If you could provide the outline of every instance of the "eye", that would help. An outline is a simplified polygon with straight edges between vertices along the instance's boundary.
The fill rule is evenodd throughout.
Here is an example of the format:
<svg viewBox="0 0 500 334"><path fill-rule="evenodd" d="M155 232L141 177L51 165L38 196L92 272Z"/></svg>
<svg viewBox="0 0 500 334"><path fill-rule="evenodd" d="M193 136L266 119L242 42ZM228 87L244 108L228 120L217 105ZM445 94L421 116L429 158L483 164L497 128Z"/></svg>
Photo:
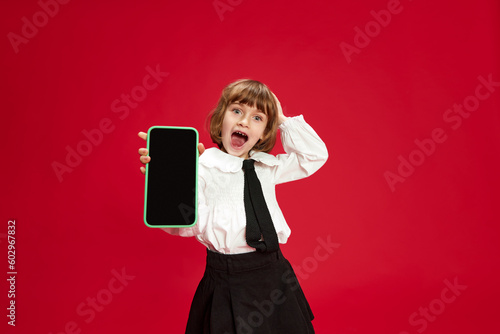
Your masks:
<svg viewBox="0 0 500 334"><path fill-rule="evenodd" d="M262 117L257 115L258 116L254 116L254 119L258 121L263 121L263 118Z"/></svg>
<svg viewBox="0 0 500 334"><path fill-rule="evenodd" d="M233 108L233 113L238 114L242 114L242 111L239 109L235 108L234 110Z"/></svg>

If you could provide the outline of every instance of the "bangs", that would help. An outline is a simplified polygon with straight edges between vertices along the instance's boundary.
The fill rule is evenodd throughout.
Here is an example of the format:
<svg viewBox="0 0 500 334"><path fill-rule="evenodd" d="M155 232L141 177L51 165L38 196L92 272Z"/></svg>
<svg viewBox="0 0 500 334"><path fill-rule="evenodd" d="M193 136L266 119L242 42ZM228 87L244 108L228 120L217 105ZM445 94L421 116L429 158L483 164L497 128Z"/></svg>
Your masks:
<svg viewBox="0 0 500 334"><path fill-rule="evenodd" d="M275 97L266 85L258 81L249 79L241 79L230 84L223 89L221 97L218 102L217 106L209 115L209 130L212 141L217 144L220 149L224 150L222 143L221 131L224 118L226 111L230 104L236 103L248 105L249 107L257 109L265 114L267 118L266 128L264 132L264 137L254 145L253 150L267 153L271 151L275 144L278 125L278 111Z"/></svg>
<svg viewBox="0 0 500 334"><path fill-rule="evenodd" d="M267 88L260 83L251 81L247 81L235 86L227 92L226 100L228 105L235 103L245 104L251 107L254 107L263 112L267 115L273 110L273 105L274 99Z"/></svg>

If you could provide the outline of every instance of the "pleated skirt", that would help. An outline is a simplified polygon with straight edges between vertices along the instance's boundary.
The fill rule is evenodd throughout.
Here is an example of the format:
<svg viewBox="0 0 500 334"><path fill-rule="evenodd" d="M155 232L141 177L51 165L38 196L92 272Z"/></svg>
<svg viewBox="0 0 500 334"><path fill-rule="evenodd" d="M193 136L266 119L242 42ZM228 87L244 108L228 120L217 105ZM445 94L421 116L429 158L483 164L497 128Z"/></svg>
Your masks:
<svg viewBox="0 0 500 334"><path fill-rule="evenodd" d="M283 256L280 250L270 253L255 252L240 254L226 255L207 250L206 269L195 293L189 315L186 333L191 334L303 334L315 333L311 322L314 316L290 264Z"/></svg>

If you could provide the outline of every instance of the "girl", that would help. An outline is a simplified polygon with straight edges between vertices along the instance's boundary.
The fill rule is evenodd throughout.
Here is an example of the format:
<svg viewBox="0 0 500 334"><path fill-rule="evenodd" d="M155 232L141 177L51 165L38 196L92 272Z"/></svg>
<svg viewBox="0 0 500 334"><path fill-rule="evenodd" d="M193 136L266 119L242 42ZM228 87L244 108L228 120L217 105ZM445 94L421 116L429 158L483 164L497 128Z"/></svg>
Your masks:
<svg viewBox="0 0 500 334"><path fill-rule="evenodd" d="M313 315L290 264L283 256L278 243L285 244L291 232L278 205L275 194L275 185L307 177L316 171L326 162L328 155L326 146L302 116L289 118L284 116L280 103L274 94L262 83L252 80L239 80L226 86L216 108L212 111L210 121L210 137L218 147L205 150L200 144L198 195L198 223L191 228L163 228L168 233L186 237L193 236L207 248L206 270L196 291L190 310L186 332L195 334L256 333L315 333L312 325ZM274 146L278 127L280 131L282 143L286 153L275 156L268 154ZM145 164L151 161L146 148L140 148L141 162ZM139 136L146 140L146 133L140 132ZM259 192L264 198L258 203Z"/></svg>

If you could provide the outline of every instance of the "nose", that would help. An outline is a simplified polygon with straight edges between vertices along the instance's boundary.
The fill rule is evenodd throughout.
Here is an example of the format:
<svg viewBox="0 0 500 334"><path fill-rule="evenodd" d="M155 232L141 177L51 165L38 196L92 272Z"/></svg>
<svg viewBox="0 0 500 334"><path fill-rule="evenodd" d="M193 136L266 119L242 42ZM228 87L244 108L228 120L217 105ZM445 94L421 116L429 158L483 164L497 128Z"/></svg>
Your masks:
<svg viewBox="0 0 500 334"><path fill-rule="evenodd" d="M248 126L249 122L248 117L250 117L246 115L242 117L238 120L238 125L246 127Z"/></svg>

